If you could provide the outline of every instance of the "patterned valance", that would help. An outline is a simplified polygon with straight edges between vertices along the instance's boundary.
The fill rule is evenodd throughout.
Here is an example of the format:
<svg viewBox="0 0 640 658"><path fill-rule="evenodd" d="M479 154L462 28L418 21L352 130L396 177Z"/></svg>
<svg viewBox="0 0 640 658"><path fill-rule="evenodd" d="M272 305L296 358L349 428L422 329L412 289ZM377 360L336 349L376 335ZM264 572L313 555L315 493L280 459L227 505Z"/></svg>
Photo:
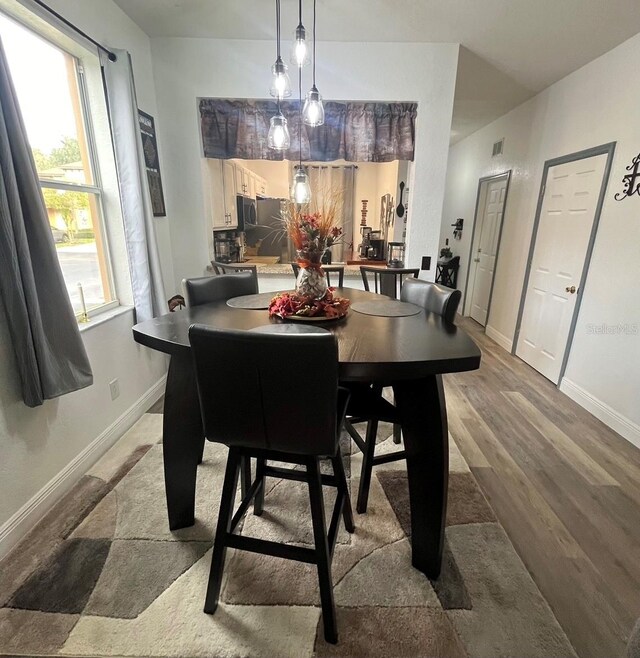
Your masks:
<svg viewBox="0 0 640 658"><path fill-rule="evenodd" d="M342 159L353 162L387 162L395 160L414 160L416 103L347 102L325 102L325 124L318 127L302 126L302 161L333 161ZM276 105L274 101L253 100L201 99L199 104L204 157L220 159L235 158L239 159L296 160L300 158L299 101L282 101L281 106L282 112L287 119L292 145L285 153L268 149L267 142L270 120L276 113Z"/></svg>

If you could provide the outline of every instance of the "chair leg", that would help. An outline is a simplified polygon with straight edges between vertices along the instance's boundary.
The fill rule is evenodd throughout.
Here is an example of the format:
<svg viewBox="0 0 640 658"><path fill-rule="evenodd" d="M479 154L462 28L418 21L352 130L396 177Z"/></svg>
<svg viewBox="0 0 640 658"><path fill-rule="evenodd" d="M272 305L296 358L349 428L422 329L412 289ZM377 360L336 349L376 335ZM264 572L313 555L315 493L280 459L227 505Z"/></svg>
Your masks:
<svg viewBox="0 0 640 658"><path fill-rule="evenodd" d="M376 443L378 423L378 419L373 419L368 422L365 443L366 450L363 453L363 458L356 509L359 514L366 513L373 465L373 461Z"/></svg>
<svg viewBox="0 0 640 658"><path fill-rule="evenodd" d="M230 529L238 480L238 474L242 458L239 451L230 447L226 468L216 532L207 591L205 600L204 613L213 614L217 608L221 586L227 547L227 535Z"/></svg>
<svg viewBox="0 0 640 658"><path fill-rule="evenodd" d="M256 493L254 500L254 515L261 516L264 508L265 486L265 482L264 469L267 461L263 458L257 458L256 462L256 480L261 482L260 487Z"/></svg>
<svg viewBox="0 0 640 658"><path fill-rule="evenodd" d="M350 497L348 489L341 450L339 448L337 454L332 459L333 472L337 482L338 495L344 495L343 511L342 511L345 528L349 533L353 533L355 529Z"/></svg>
<svg viewBox="0 0 640 658"><path fill-rule="evenodd" d="M241 494L243 499L246 497L248 490L251 485L251 458L246 456L241 458L240 464Z"/></svg>
<svg viewBox="0 0 640 658"><path fill-rule="evenodd" d="M394 444L401 444L401 425L399 424L394 424L393 427L393 440Z"/></svg>
<svg viewBox="0 0 640 658"><path fill-rule="evenodd" d="M328 643L336 644L338 639L331 570L331 558L329 550L322 489L322 482L318 458L311 458L307 463L307 468L311 509L320 592L325 638Z"/></svg>

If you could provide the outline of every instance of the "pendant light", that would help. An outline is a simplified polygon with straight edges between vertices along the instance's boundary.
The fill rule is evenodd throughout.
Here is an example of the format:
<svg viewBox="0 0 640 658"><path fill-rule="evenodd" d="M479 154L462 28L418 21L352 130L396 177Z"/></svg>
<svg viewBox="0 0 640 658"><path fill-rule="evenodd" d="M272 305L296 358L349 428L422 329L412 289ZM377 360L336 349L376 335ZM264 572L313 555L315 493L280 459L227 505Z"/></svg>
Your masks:
<svg viewBox="0 0 640 658"><path fill-rule="evenodd" d="M306 40L306 31L302 21L302 0L299 0L299 22L295 32L291 53L291 64L300 68L309 64L310 60L309 46Z"/></svg>
<svg viewBox="0 0 640 658"><path fill-rule="evenodd" d="M288 68L282 60L280 47L281 43L280 34L280 0L276 0L276 28L277 50L277 58L271 69L272 73L272 81L270 91L270 95L280 100L291 95L290 79L287 72Z"/></svg>
<svg viewBox="0 0 640 658"><path fill-rule="evenodd" d="M324 124L324 110L322 98L316 86L316 0L314 0L313 9L313 77L312 87L308 93L307 93L303 111L304 123L310 126L319 126Z"/></svg>
<svg viewBox="0 0 640 658"><path fill-rule="evenodd" d="M267 142L269 148L275 150L287 150L290 145L290 137L287 120L282 113L278 101L277 108L277 114L270 119L270 125Z"/></svg>
<svg viewBox="0 0 640 658"><path fill-rule="evenodd" d="M302 164L302 131L303 127L302 114L302 97L301 84L302 74L300 68L298 73L299 91L299 164L295 166L292 186L291 189L291 200L298 205L308 204L311 199L311 192L308 175L305 168Z"/></svg>

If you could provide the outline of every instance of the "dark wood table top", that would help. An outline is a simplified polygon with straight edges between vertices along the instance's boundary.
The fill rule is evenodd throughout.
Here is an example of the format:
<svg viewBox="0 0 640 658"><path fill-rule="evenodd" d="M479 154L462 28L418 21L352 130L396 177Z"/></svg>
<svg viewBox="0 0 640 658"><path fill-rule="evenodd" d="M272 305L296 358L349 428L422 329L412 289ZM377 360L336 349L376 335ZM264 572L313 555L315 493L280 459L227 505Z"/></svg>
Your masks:
<svg viewBox="0 0 640 658"><path fill-rule="evenodd" d="M351 310L345 319L317 324L335 334L338 344L341 379L355 381L389 381L413 379L435 374L473 370L480 366L481 351L464 331L446 322L438 315L421 310L419 314L403 317L381 317L362 314ZM133 326L134 339L142 345L172 355L189 354L188 328L195 323L222 328L247 330L266 325L281 323L280 318L269 319L267 310L249 310L229 307L224 300L170 313ZM352 301L380 301L383 296L354 289L336 289L336 294L348 298Z"/></svg>

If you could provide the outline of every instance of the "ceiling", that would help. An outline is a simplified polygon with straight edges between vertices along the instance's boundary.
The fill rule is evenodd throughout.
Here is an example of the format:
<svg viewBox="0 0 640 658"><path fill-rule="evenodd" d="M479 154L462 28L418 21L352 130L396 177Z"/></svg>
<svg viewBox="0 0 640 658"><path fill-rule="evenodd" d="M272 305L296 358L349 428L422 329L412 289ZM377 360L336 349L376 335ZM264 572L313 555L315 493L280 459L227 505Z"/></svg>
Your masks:
<svg viewBox="0 0 640 658"><path fill-rule="evenodd" d="M462 44L453 127L454 141L474 131L553 83L609 50L640 31L640 0L394 0L318 0L318 36L319 40L361 42L453 42ZM114 0L151 37L163 36L270 40L275 38L274 4L272 0ZM283 33L288 37L297 22L297 0L282 0ZM304 0L305 12L309 16L310 0Z"/></svg>

